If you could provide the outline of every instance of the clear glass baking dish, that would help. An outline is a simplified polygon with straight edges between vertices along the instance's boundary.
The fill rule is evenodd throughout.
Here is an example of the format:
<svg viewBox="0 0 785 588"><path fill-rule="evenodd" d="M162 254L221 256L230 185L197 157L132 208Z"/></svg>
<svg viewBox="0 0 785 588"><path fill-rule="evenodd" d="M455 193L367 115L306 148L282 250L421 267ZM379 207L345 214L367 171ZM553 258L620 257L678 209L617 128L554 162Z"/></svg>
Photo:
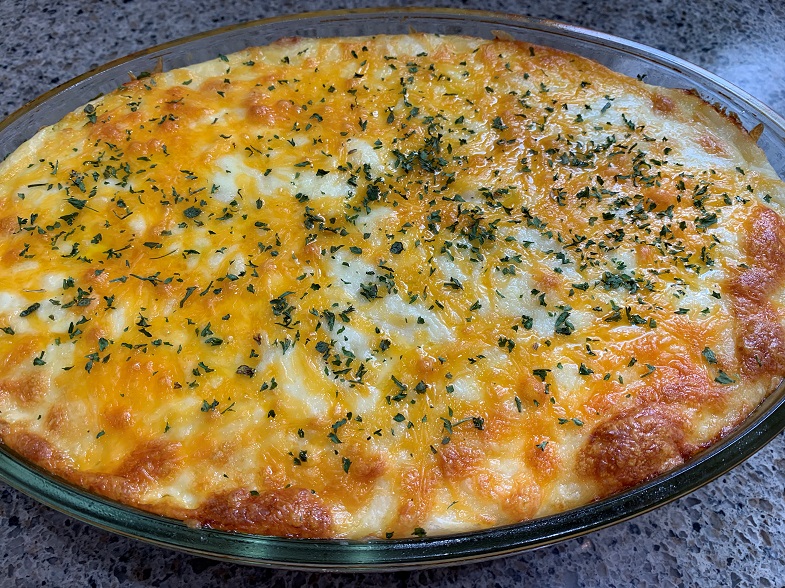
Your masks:
<svg viewBox="0 0 785 588"><path fill-rule="evenodd" d="M409 540L363 541L285 539L192 528L181 522L143 512L85 492L26 462L0 445L0 479L50 507L107 530L182 551L237 562L288 568L344 571L406 569L477 561L540 547L629 519L691 492L747 459L785 428L785 387L780 386L732 433L679 468L634 489L567 512L519 524L463 534ZM708 72L663 52L626 40L564 24L497 13L441 9L372 9L314 13L268 19L219 29L166 44L117 60L53 89L0 122L0 158L4 158L43 126L52 124L86 102L121 85L133 73L186 66L255 45L265 45L282 37L299 36L329 37L417 31L490 37L503 35L583 55L627 75L639 77L652 84L696 90L706 100L736 114L747 130L762 125L758 142L781 177L785 177L785 120L753 97Z"/></svg>

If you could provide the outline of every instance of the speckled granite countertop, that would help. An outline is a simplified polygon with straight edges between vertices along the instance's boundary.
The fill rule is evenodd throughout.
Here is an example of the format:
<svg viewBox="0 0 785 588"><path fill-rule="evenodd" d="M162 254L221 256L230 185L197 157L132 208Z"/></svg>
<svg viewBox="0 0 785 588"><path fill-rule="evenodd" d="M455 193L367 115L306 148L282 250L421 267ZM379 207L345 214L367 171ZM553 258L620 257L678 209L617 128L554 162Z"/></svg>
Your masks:
<svg viewBox="0 0 785 588"><path fill-rule="evenodd" d="M185 586L196 588L221 585L330 586L565 586L692 586L697 584L732 586L785 586L785 434L743 465L692 495L629 522L540 550L485 563L419 572L345 575L277 571L223 563L169 551L93 528L46 508L0 482L0 586ZM286 0L274 3L237 0L231 3L177 0L167 2L118 0L93 1L2 0L0 8L0 118L42 92L104 62L153 45L212 28L268 16L311 10L389 5L416 5L409 2L315 0L307 4ZM785 4L780 0L733 2L726 0L651 0L647 2L571 0L536 1L494 0L465 0L453 3L420 1L415 4L496 10L559 20L632 39L683 57L739 85L778 111L785 114Z"/></svg>

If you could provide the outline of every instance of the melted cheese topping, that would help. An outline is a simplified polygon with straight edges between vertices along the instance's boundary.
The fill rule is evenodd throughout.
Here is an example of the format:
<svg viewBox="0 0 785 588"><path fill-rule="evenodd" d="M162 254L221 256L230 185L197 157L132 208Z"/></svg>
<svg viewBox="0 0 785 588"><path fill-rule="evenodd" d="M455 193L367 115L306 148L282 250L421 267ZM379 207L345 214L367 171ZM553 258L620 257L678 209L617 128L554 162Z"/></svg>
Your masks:
<svg viewBox="0 0 785 588"><path fill-rule="evenodd" d="M267 534L324 537L404 537L489 527L558 512L624 489L678 465L739 423L775 385L785 366L782 308L785 188L754 143L734 121L686 92L646 86L579 57L511 41L416 35L335 40L289 40L134 81L43 130L1 165L0 322L0 431L3 441L22 455L91 490L146 509L203 525Z"/></svg>

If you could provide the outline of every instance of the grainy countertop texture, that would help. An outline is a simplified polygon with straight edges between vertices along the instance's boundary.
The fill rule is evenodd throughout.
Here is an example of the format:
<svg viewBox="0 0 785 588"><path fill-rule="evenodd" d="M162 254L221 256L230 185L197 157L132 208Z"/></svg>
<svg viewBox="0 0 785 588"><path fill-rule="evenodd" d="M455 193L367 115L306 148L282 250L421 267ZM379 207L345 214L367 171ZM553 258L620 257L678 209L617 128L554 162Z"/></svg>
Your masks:
<svg viewBox="0 0 785 588"><path fill-rule="evenodd" d="M749 461L695 493L631 521L546 548L484 563L422 571L373 574L337 574L294 572L248 567L177 553L90 527L41 505L0 482L0 586L185 586L192 588L219 586L421 586L425 587L522 586L785 586L785 435L781 435ZM283 0L273 3L239 0L229 3L201 0L140 1L118 0L93 1L3 0L0 4L0 119L46 90L107 61L150 46L233 23L302 11L392 5L444 6L502 11L558 20L631 39L685 58L740 86L779 112L785 115L785 4L780 0L731 2L726 0L650 0L646 2L573 0L465 0L458 2L402 2L319 0L305 3Z"/></svg>

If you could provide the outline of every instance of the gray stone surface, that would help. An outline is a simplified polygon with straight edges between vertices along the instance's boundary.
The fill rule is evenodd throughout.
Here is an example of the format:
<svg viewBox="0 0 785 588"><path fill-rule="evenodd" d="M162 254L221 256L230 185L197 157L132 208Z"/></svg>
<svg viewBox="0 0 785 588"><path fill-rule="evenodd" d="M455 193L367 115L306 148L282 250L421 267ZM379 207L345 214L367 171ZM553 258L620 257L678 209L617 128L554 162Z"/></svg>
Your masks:
<svg viewBox="0 0 785 588"><path fill-rule="evenodd" d="M781 436L743 465L695 493L634 520L550 547L486 563L416 572L346 575L292 572L240 566L172 552L93 528L49 509L0 483L0 586L187 586L194 588L223 585L323 586L566 586L785 586L785 456L785 436ZM415 4L407 2L316 0L308 4L287 0L271 3L236 0L230 4L213 1L103 1L1 0L0 5L0 116L5 116L40 93L102 63L149 46L232 23L305 10ZM555 19L632 39L683 57L739 85L781 113L785 113L785 4L780 0L733 2L726 0L651 0L644 2L469 0L454 3L421 1L416 4L495 10Z"/></svg>

